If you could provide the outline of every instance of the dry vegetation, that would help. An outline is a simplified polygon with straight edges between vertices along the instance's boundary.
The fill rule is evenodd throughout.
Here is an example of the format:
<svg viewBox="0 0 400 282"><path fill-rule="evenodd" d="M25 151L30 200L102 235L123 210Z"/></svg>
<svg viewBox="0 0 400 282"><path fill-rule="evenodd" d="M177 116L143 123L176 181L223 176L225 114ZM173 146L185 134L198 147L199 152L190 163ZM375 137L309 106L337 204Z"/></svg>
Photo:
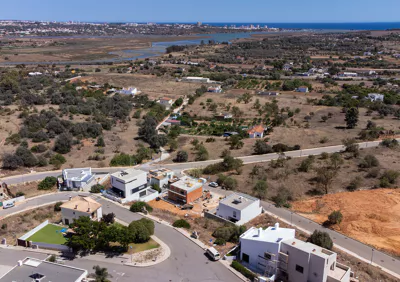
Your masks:
<svg viewBox="0 0 400 282"><path fill-rule="evenodd" d="M11 245L15 245L18 238L24 234L40 224L46 220L52 223L59 223L61 220L61 212L54 212L54 205L49 205L42 207L38 208L2 219L1 218L1 222L0 234L1 238L6 238L7 244Z"/></svg>

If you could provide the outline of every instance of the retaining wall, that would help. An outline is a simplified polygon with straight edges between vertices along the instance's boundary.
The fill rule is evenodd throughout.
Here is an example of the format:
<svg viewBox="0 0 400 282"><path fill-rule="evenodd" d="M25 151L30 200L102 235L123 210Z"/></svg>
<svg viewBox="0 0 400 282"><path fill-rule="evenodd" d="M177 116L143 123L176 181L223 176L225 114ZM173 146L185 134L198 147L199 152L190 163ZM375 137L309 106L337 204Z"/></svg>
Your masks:
<svg viewBox="0 0 400 282"><path fill-rule="evenodd" d="M26 240L34 234L49 224L49 221L47 220L45 221L28 232L24 234L24 235L17 239L17 245L20 246L28 247L28 243L29 244Z"/></svg>

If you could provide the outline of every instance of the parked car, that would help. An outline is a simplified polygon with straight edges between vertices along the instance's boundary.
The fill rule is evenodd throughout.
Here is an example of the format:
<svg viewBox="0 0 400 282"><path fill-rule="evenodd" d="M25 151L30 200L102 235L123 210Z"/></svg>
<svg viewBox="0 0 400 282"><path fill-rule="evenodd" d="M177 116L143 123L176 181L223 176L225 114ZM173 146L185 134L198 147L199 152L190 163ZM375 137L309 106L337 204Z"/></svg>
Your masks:
<svg viewBox="0 0 400 282"><path fill-rule="evenodd" d="M211 187L215 188L219 186L218 183L214 182L210 182L209 185Z"/></svg>
<svg viewBox="0 0 400 282"><path fill-rule="evenodd" d="M220 255L218 251L213 247L209 247L211 248L207 249L206 253L210 258L210 259L214 261L218 261L220 259Z"/></svg>
<svg viewBox="0 0 400 282"><path fill-rule="evenodd" d="M3 205L3 209L5 209L10 208L15 206L15 203L13 202L8 202L10 203L5 203L7 204Z"/></svg>

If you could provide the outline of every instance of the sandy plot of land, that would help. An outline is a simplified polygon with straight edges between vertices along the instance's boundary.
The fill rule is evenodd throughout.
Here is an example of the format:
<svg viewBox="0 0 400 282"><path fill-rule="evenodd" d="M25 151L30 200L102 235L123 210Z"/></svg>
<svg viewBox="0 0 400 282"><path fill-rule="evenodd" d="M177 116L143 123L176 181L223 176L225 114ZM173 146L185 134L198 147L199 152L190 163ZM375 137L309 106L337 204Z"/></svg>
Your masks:
<svg viewBox="0 0 400 282"><path fill-rule="evenodd" d="M400 191L391 189L364 190L363 191L339 193L297 202L293 203L293 209L301 213L305 216L319 223L323 223L331 212L335 210L340 210L343 215L343 220L340 226L334 227L339 231L365 243L369 244L377 248L400 255Z"/></svg>

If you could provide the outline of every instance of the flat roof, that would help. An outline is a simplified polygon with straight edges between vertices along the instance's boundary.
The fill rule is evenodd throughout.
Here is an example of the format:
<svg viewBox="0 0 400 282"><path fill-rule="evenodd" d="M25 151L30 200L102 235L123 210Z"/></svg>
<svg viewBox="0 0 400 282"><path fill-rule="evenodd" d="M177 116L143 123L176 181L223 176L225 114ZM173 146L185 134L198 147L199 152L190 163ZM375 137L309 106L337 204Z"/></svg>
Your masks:
<svg viewBox="0 0 400 282"><path fill-rule="evenodd" d="M116 172L111 174L111 176L117 178L125 183L134 179L134 178L147 173L144 171L135 169L131 168L132 169L128 169Z"/></svg>
<svg viewBox="0 0 400 282"><path fill-rule="evenodd" d="M250 196L245 194L239 193L233 193L220 201L220 204L234 208L238 210L240 210L244 209L250 205L257 201L259 202L259 199Z"/></svg>
<svg viewBox="0 0 400 282"><path fill-rule="evenodd" d="M87 180L91 175L91 168L89 167L87 168L81 168L65 169L63 170L63 174L64 174L66 178L71 180L78 181Z"/></svg>
<svg viewBox="0 0 400 282"><path fill-rule="evenodd" d="M328 250L314 244L307 242L302 241L298 239L292 238L294 239L288 239L282 242L284 244L289 245L295 248L311 254L313 254L324 258L328 258L334 254L336 254L333 252Z"/></svg>
<svg viewBox="0 0 400 282"><path fill-rule="evenodd" d="M277 224L275 226L271 226L266 229L259 228L253 227L251 228L240 236L240 239L244 239L258 241L274 243L278 243L283 241L286 240L294 239L295 237L295 229L284 228L280 228Z"/></svg>
<svg viewBox="0 0 400 282"><path fill-rule="evenodd" d="M201 182L201 180L187 176L184 176L177 181L170 184L173 186L186 191L189 192L196 190L199 188L201 188L203 186L203 182Z"/></svg>
<svg viewBox="0 0 400 282"><path fill-rule="evenodd" d="M0 279L1 282L28 282L35 281L35 279L40 279L39 282L75 282L80 278L84 278L87 274L86 270L73 267L61 264L57 264L28 257L22 261L22 265L19 266L17 265L2 277Z"/></svg>

